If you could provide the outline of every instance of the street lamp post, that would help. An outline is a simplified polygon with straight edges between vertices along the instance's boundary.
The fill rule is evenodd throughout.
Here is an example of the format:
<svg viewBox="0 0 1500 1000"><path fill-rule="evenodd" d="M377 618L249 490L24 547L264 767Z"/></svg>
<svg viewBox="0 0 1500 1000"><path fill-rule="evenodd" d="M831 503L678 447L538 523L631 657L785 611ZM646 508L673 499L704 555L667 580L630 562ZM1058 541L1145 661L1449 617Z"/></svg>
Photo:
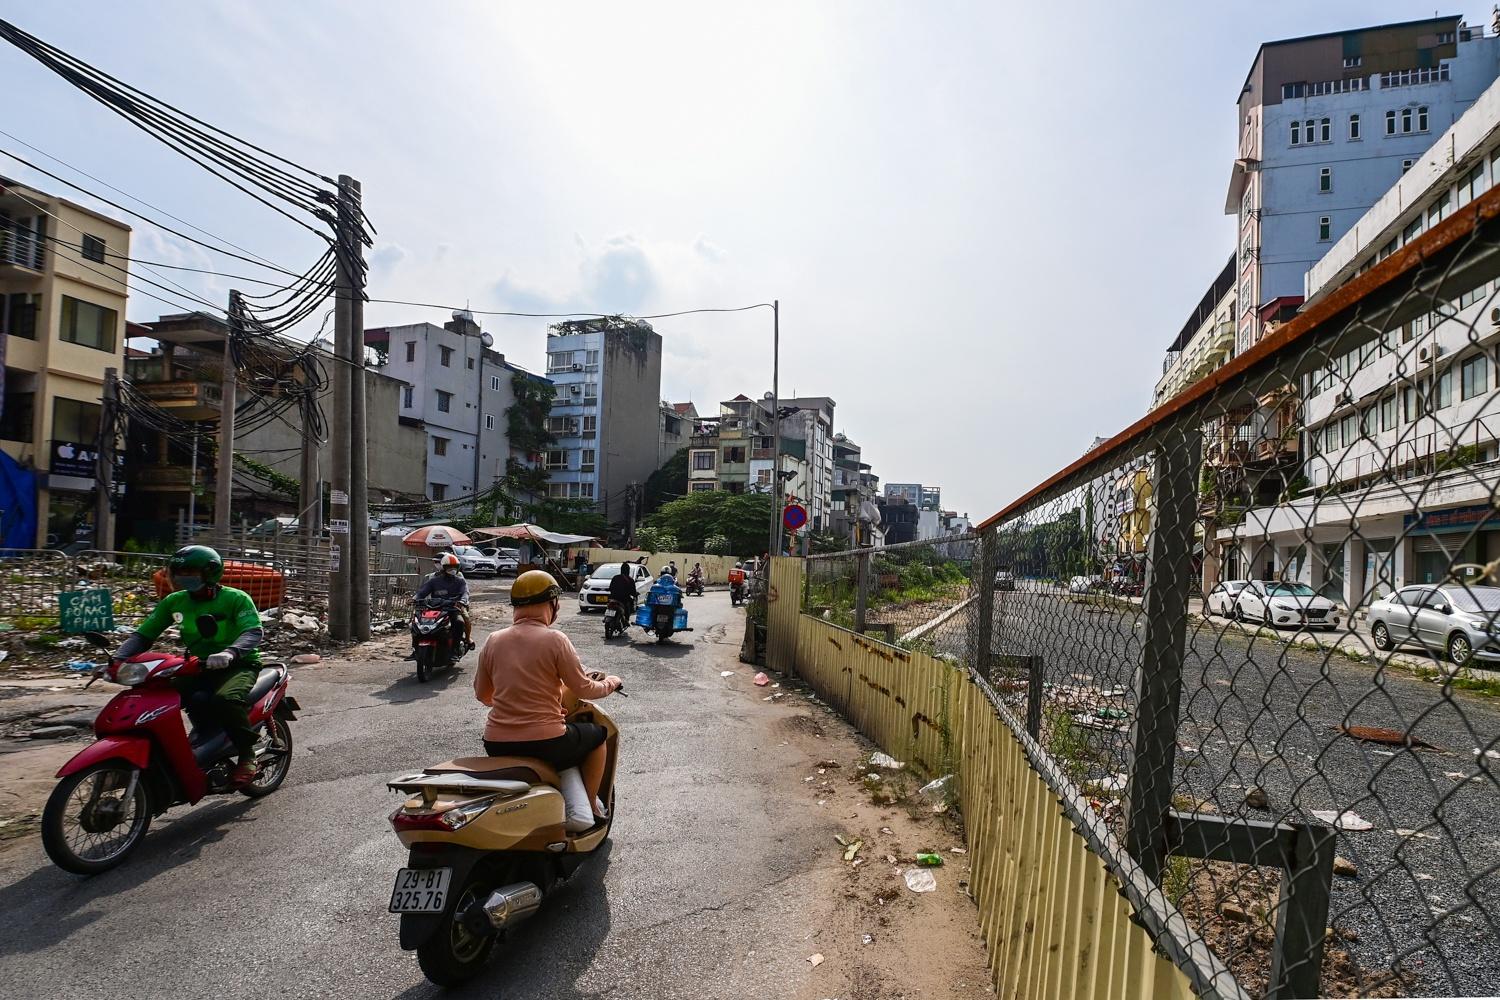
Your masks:
<svg viewBox="0 0 1500 1000"><path fill-rule="evenodd" d="M772 302L773 314L773 373L771 427L773 443L772 490L772 504L770 534L770 555L777 556L781 554L782 538L781 501L782 490L780 460L781 453L780 444L779 359L779 298Z"/></svg>

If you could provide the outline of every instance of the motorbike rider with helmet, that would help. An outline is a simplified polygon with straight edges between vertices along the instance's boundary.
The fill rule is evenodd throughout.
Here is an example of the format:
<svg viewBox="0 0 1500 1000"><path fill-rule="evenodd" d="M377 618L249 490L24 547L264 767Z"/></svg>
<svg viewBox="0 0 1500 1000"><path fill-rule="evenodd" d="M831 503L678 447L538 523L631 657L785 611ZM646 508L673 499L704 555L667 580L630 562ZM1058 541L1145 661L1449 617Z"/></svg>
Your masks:
<svg viewBox="0 0 1500 1000"><path fill-rule="evenodd" d="M474 682L475 698L489 708L482 742L488 755L539 758L560 771L579 766L589 800L599 821L607 819L606 808L598 798L606 763L605 728L597 724L568 722L561 698L564 686L581 699L599 699L621 688L621 678L611 675L599 682L586 675L576 650L566 635L551 628L559 615L561 590L551 575L541 570L529 570L517 578L510 589L514 623L489 635L480 650Z"/></svg>
<svg viewBox="0 0 1500 1000"><path fill-rule="evenodd" d="M254 750L257 735L250 725L247 698L259 674L259 647L263 640L262 620L251 598L244 591L221 585L224 563L214 548L191 544L176 551L166 566L173 588L113 654L119 660L146 652L167 627L176 624L187 652L203 661L203 672L172 680L195 727L203 732L207 723L222 727L238 754L238 765L230 776L231 787L242 787L253 782L257 774Z"/></svg>
<svg viewBox="0 0 1500 1000"><path fill-rule="evenodd" d="M637 589L635 579L632 572L632 563L622 563L619 572L610 580L609 591L609 598L621 604L627 617L634 613L637 596Z"/></svg>
<svg viewBox="0 0 1500 1000"><path fill-rule="evenodd" d="M450 613L462 623L465 633L466 649L471 650L475 647L472 641L472 624L468 614L469 596L466 580L460 571L460 561L454 553L448 551L435 559L437 567L432 574L425 578L414 595L414 602L430 599L448 601Z"/></svg>

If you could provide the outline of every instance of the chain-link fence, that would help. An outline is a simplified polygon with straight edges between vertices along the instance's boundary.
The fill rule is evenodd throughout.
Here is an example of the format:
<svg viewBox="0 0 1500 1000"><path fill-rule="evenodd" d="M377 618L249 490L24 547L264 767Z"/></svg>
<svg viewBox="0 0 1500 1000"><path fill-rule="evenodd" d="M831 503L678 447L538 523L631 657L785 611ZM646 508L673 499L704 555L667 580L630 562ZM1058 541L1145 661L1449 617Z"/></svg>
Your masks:
<svg viewBox="0 0 1500 1000"><path fill-rule="evenodd" d="M1110 835L1091 839L1097 850L1123 852L1150 884L1153 904L1177 912L1251 996L1497 995L1500 987L1500 671L1500 585L1500 190L1423 234L1350 264L1351 279L1305 306L1231 362L1087 454L965 537L809 559L802 608L810 615L968 664L1002 712L1048 754L1047 776L1067 802L1078 792Z"/></svg>

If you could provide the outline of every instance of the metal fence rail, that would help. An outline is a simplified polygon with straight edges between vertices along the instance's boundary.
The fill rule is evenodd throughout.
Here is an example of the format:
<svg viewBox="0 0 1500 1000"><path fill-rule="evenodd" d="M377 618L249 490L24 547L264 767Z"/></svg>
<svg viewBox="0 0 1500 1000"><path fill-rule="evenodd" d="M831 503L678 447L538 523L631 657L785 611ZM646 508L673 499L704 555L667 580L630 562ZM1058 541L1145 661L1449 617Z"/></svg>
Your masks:
<svg viewBox="0 0 1500 1000"><path fill-rule="evenodd" d="M1061 796L1075 788L1108 836L1092 839L1114 873L1132 869L1151 896L1131 903L1174 911L1247 993L1272 997L1500 994L1500 835L1500 508L1500 189L1493 189L1323 297L1229 363L985 521L967 548L947 542L810 559L800 606L805 615L967 665L1040 756L1032 762Z"/></svg>

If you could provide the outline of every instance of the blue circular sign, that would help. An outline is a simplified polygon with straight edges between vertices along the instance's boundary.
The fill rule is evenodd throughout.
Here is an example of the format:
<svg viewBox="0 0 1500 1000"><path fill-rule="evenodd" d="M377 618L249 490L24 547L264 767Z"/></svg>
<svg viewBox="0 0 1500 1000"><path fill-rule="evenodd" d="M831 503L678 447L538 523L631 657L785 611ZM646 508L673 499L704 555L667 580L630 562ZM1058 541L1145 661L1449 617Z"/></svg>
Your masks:
<svg viewBox="0 0 1500 1000"><path fill-rule="evenodd" d="M800 530L808 522L808 514L806 508L799 504L789 504L784 508L783 517L783 523L786 528L792 531Z"/></svg>

